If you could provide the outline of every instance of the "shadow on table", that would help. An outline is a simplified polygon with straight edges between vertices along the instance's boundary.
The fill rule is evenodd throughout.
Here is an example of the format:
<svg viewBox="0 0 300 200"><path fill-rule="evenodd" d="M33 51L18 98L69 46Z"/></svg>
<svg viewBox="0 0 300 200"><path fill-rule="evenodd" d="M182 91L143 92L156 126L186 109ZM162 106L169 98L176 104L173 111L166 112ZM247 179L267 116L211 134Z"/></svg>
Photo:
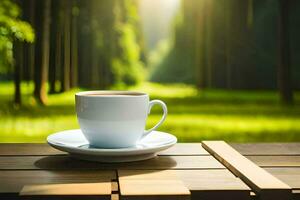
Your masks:
<svg viewBox="0 0 300 200"><path fill-rule="evenodd" d="M57 155L53 156L46 156L39 159L34 163L35 167L44 170L76 170L81 169L79 170L97 169L116 170L120 169L145 170L162 170L171 169L177 166L177 162L170 156L157 156L154 158L142 161L129 162L119 163L106 163L87 161L79 160L72 157L68 155Z"/></svg>

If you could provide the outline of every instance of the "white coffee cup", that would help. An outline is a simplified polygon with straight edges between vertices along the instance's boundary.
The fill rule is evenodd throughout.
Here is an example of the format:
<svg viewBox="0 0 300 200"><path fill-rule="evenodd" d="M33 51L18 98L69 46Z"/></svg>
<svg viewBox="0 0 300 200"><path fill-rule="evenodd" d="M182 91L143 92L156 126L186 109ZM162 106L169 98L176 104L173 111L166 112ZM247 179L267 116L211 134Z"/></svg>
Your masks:
<svg viewBox="0 0 300 200"><path fill-rule="evenodd" d="M126 91L88 91L84 92L80 92L75 94L76 109L78 121L81 129L84 135L89 142L91 146L102 148L123 148L133 146L137 143L136 142L160 126L164 121L167 115L167 107L165 103L159 100L155 100L149 101L149 95L145 93ZM153 105L156 104L161 105L163 109L163 115L159 122L152 128L145 131L145 126L147 117Z"/></svg>

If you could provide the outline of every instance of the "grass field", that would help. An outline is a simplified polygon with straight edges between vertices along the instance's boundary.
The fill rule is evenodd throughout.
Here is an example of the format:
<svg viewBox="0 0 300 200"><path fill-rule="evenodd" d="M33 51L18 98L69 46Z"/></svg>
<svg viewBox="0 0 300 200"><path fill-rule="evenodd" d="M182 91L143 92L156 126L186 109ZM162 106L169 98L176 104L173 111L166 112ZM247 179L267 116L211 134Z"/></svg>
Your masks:
<svg viewBox="0 0 300 200"><path fill-rule="evenodd" d="M159 130L169 132L177 136L180 142L198 142L202 140L224 140L234 142L266 142L279 141L283 142L300 141L300 93L296 93L296 104L293 106L283 106L278 103L277 93L274 91L234 91L216 90L198 91L191 86L183 85L165 85L149 83L146 83L129 89L143 91L150 93L152 99L156 98L165 101L168 107L169 114L165 123L161 126ZM48 106L37 106L31 95L33 87L24 83L22 86L23 96L23 106L19 107L15 107L11 102L13 93L13 87L12 83L0 83L0 142L45 142L45 138L50 134L54 132L69 129L79 128L76 119L74 105L74 95L79 89L74 90L61 94L49 95ZM161 110L155 107L148 119L147 126L149 127L157 122L161 115Z"/></svg>

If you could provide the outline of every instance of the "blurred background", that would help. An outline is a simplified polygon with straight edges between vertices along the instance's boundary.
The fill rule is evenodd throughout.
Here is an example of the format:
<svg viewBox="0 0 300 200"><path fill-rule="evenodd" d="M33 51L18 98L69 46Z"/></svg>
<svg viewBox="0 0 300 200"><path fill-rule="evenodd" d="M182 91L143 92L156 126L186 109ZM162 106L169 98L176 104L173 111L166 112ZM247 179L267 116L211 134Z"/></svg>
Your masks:
<svg viewBox="0 0 300 200"><path fill-rule="evenodd" d="M166 121L159 130L169 132L177 136L180 142L196 142L213 139L234 142L268 142L279 141L283 142L300 141L300 11L300 1L296 0L25 0L0 0L0 142L44 142L47 136L56 131L78 128L74 105L74 93L83 90L102 90L107 89L148 91L152 99L158 98L166 102L170 111ZM156 107L148 118L147 126L151 126L159 120L162 111Z"/></svg>

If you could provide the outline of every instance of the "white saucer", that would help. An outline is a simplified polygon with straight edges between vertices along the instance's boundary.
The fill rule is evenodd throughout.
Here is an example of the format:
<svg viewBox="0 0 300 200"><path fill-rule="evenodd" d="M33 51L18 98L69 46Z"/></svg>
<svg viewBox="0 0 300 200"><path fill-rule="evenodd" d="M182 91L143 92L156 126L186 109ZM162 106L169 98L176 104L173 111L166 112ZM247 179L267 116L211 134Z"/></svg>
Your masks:
<svg viewBox="0 0 300 200"><path fill-rule="evenodd" d="M138 142L136 146L128 148L110 149L103 149L92 147L90 147L88 142L79 128L74 130L63 131L52 134L47 137L47 142L53 147L59 150L66 152L75 157L79 159L95 161L104 162L126 162L142 160L148 159L152 158L156 156L157 152L164 150L172 146L177 143L177 138L170 134L164 132L154 131L149 134Z"/></svg>

